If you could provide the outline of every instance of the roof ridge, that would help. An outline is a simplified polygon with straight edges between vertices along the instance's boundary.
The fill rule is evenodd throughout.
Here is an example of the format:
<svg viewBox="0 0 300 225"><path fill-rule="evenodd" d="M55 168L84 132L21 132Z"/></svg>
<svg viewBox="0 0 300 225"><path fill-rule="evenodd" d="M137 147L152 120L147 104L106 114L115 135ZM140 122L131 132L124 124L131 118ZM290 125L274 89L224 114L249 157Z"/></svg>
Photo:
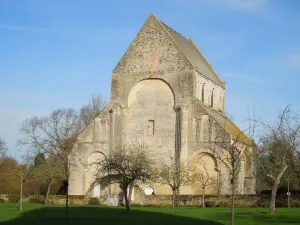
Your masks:
<svg viewBox="0 0 300 225"><path fill-rule="evenodd" d="M226 82L222 81L222 80L218 74L217 74L215 70L212 66L208 61L200 49L193 40L192 38L187 39L189 40L192 45L196 48L200 55L203 59L204 61L208 66L212 72L217 78L224 86L225 88Z"/></svg>
<svg viewBox="0 0 300 225"><path fill-rule="evenodd" d="M162 24L163 25L170 29L174 32L181 36L187 40L190 40L176 30L171 27L162 21L160 19L160 21Z"/></svg>

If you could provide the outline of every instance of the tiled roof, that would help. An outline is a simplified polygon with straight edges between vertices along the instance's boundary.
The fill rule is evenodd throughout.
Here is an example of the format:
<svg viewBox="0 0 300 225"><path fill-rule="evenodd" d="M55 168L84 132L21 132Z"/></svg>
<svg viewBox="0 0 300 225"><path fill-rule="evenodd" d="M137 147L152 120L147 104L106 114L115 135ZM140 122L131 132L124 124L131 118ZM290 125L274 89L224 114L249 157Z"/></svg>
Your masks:
<svg viewBox="0 0 300 225"><path fill-rule="evenodd" d="M209 115L213 117L218 124L225 130L232 135L232 139L235 141L243 143L248 145L252 147L253 143L247 136L244 132L240 130L236 124L229 118L225 115L221 113L220 113L213 109L204 105L205 104L199 103L205 110Z"/></svg>
<svg viewBox="0 0 300 225"><path fill-rule="evenodd" d="M186 38L182 35L177 32L161 21L160 22L169 33L170 35L177 44L183 53L187 58L196 70L204 76L221 86L224 87L224 83L220 78L215 72L211 66L207 61L204 56L194 42L190 39L190 40Z"/></svg>

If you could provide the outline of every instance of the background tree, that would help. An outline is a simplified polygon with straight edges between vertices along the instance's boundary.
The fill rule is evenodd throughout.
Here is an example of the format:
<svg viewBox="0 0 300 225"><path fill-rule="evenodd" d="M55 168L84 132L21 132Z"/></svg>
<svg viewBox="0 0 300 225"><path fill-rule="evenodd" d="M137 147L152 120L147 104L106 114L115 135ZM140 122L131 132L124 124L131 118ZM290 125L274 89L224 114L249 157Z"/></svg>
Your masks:
<svg viewBox="0 0 300 225"><path fill-rule="evenodd" d="M5 157L7 149L5 141L0 138L0 160Z"/></svg>
<svg viewBox="0 0 300 225"><path fill-rule="evenodd" d="M41 153L48 155L59 165L63 168L63 177L66 189L66 219L68 219L68 209L69 205L68 198L68 191L69 179L71 171L69 169L70 165L73 161L69 160L69 156L76 142L78 134L81 130L81 123L77 114L73 109L60 109L52 112L49 116L43 117L33 117L26 120L23 124L21 131L23 135L23 139L19 141L19 144L28 146L36 152L36 154ZM75 164L72 168L76 168Z"/></svg>
<svg viewBox="0 0 300 225"><path fill-rule="evenodd" d="M261 168L267 178L271 181L272 185L272 191L270 205L270 213L273 214L275 213L275 206L277 190L282 178L287 169L292 162L295 155L299 149L300 122L298 116L292 116L291 111L289 105L281 112L279 112L278 118L274 123L270 124L262 122L261 124L264 132L261 136L259 140L259 144L257 154L257 160L258 164Z"/></svg>
<svg viewBox="0 0 300 225"><path fill-rule="evenodd" d="M180 165L178 165L177 160L176 162L175 158L171 153L170 160L166 162L162 162L160 167L158 169L158 174L157 172L158 180L157 178L158 183L162 184L167 185L171 188L172 192L172 207L174 211L174 209L176 204L176 200L179 193L179 190L182 185L187 185L191 183L192 179L192 171L190 166L186 164L180 163Z"/></svg>
<svg viewBox="0 0 300 225"><path fill-rule="evenodd" d="M19 191L20 197L19 203L20 205L20 212L24 211L23 210L23 190L24 182L32 178L32 175L35 168L29 160L26 160L23 164L16 163L14 167L9 170L9 173L19 179L20 189L20 193Z"/></svg>
<svg viewBox="0 0 300 225"><path fill-rule="evenodd" d="M12 171L16 166L16 165L18 162L12 158L8 157L2 157L4 158L0 159L0 193L5 194L15 194L19 192L19 185L18 178L17 178L13 175L12 175L10 171Z"/></svg>
<svg viewBox="0 0 300 225"><path fill-rule="evenodd" d="M55 158L57 157L50 155L46 158L45 158L44 154L39 154L37 158L36 156L35 163L35 170L32 176L33 176L33 180L37 182L39 184L41 193L45 196L44 200L44 204L47 204L51 188L55 180L62 179L63 177L63 168L62 164L56 162Z"/></svg>
<svg viewBox="0 0 300 225"><path fill-rule="evenodd" d="M291 167L289 165L287 169L286 170L286 171L283 176L285 183L286 181L287 187L287 191L288 203L288 207L289 209L291 205L290 202L290 198L291 194L290 190L294 185L298 183L298 179L296 171Z"/></svg>
<svg viewBox="0 0 300 225"><path fill-rule="evenodd" d="M110 183L115 183L119 184L125 198L126 211L129 212L130 210L130 199L128 199L128 188L135 183L139 182L143 183L151 179L154 173L154 169L155 163L153 156L149 152L144 146L135 145L131 145L121 149L113 151L107 156L103 157L95 163L97 166L97 175L102 181L106 180ZM98 152L102 154L104 153Z"/></svg>
<svg viewBox="0 0 300 225"><path fill-rule="evenodd" d="M104 99L102 95L92 95L92 97L91 101L87 104L81 107L80 112L80 119L83 123L84 126L86 126L97 116L98 116L101 111L106 107L107 103L105 99Z"/></svg>
<svg viewBox="0 0 300 225"><path fill-rule="evenodd" d="M4 160L3 160L5 157L7 149L6 147L6 143L0 138L0 168L1 166L2 165ZM4 176L3 171L0 171L0 187L3 181Z"/></svg>

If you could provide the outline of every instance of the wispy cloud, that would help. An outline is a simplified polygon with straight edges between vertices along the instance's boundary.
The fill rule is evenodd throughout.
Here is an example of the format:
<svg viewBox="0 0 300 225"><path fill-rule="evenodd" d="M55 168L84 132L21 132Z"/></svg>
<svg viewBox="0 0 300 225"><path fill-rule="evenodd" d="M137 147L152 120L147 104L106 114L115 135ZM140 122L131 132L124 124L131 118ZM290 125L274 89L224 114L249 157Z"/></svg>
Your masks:
<svg viewBox="0 0 300 225"><path fill-rule="evenodd" d="M288 64L293 67L295 68L299 68L300 70L300 53L296 53L298 54L293 54L288 57Z"/></svg>
<svg viewBox="0 0 300 225"><path fill-rule="evenodd" d="M269 80L267 78L263 77L252 76L236 73L222 73L222 76L232 78L238 80L245 81L253 83L265 84L269 83Z"/></svg>
<svg viewBox="0 0 300 225"><path fill-rule="evenodd" d="M92 28L78 27L74 28L66 27L68 28L60 27L38 27L30 25L18 25L4 24L0 24L0 30L18 32L22 32L43 33L69 33L67 34L73 33L77 35L80 34L80 35L84 34L87 36L99 36L104 37L115 40L131 40L135 37L136 31L130 29L126 29L122 27L112 29L112 28L101 29L96 27L97 28ZM122 35L119 34L122 33Z"/></svg>
<svg viewBox="0 0 300 225"><path fill-rule="evenodd" d="M14 31L49 31L54 29L45 28L43 28L27 25L14 25L4 24L0 24L0 29Z"/></svg>
<svg viewBox="0 0 300 225"><path fill-rule="evenodd" d="M276 68L276 69L285 70L297 70L297 72L300 68L300 52L292 53L285 54L283 53L274 58L269 64L274 67L275 64Z"/></svg>
<svg viewBox="0 0 300 225"><path fill-rule="evenodd" d="M242 11L256 11L266 7L268 5L269 1L270 0L213 0L213 2L222 6L229 8L233 10Z"/></svg>

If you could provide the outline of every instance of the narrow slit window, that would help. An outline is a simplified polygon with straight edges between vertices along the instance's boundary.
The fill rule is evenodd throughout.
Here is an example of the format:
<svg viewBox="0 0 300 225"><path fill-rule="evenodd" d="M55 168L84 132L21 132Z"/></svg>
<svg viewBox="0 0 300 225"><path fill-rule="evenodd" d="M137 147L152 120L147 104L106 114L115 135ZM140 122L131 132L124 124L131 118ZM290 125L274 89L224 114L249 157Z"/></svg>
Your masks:
<svg viewBox="0 0 300 225"><path fill-rule="evenodd" d="M213 109L214 105L214 90L213 88L211 95L211 106Z"/></svg>
<svg viewBox="0 0 300 225"><path fill-rule="evenodd" d="M154 134L154 120L149 120L148 123L148 136L153 136Z"/></svg>
<svg viewBox="0 0 300 225"><path fill-rule="evenodd" d="M202 91L201 100L203 104L204 102L204 83L202 86Z"/></svg>

